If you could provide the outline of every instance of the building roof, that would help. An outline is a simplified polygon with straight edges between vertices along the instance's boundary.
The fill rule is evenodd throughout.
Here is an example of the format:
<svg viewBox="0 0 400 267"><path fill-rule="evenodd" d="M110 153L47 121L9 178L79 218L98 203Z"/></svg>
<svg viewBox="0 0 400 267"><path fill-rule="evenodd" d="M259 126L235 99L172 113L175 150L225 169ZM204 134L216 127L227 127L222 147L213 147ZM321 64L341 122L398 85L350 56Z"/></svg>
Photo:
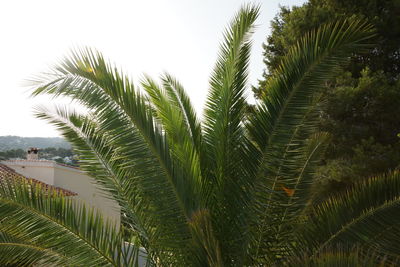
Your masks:
<svg viewBox="0 0 400 267"><path fill-rule="evenodd" d="M52 160L40 159L11 159L9 160L3 160L2 162L7 164L10 165L19 165L38 166L58 167L59 167L77 171L81 171L82 170L78 167L60 163L57 162Z"/></svg>
<svg viewBox="0 0 400 267"><path fill-rule="evenodd" d="M0 180L7 179L21 180L25 180L31 183L36 185L37 184L41 186L45 191L54 191L58 193L60 193L65 196L73 196L77 195L77 194L71 191L61 188L49 185L38 180L31 178L26 177L18 173L13 169L5 165L0 163Z"/></svg>

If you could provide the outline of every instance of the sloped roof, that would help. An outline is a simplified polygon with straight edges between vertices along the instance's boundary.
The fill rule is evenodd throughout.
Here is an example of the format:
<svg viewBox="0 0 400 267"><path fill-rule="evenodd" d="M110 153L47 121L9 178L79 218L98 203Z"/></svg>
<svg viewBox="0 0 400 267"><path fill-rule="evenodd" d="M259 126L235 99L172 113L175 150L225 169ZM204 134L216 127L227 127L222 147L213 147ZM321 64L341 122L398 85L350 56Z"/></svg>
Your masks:
<svg viewBox="0 0 400 267"><path fill-rule="evenodd" d="M18 173L13 169L5 165L0 163L0 180L5 179L12 179L19 180L24 179L34 184L38 184L42 186L42 188L46 191L54 191L58 193L60 193L65 196L72 196L77 195L77 194L71 191L61 188L49 185L38 180L31 178L26 177Z"/></svg>
<svg viewBox="0 0 400 267"><path fill-rule="evenodd" d="M39 165L55 167L61 167L66 168L72 170L80 171L82 170L78 167L60 163L57 162L52 160L42 159L11 159L7 160L3 160L2 162L6 164L9 164L14 165L12 164L25 165L27 164L32 165Z"/></svg>

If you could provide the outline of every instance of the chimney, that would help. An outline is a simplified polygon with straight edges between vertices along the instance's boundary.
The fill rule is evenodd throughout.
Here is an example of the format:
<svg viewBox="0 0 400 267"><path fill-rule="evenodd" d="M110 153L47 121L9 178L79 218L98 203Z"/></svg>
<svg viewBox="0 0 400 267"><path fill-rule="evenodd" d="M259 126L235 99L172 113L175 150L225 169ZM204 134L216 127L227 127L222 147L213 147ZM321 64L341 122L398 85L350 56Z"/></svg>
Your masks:
<svg viewBox="0 0 400 267"><path fill-rule="evenodd" d="M37 160L39 159L38 154L39 149L37 148L32 147L27 150L27 160Z"/></svg>

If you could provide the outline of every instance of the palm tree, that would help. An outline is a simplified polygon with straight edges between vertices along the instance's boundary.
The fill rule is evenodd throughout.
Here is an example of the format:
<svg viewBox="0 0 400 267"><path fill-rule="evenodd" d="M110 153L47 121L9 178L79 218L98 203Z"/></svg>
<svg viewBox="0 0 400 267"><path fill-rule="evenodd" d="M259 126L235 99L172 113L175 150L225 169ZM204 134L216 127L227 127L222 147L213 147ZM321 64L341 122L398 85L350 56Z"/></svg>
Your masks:
<svg viewBox="0 0 400 267"><path fill-rule="evenodd" d="M340 195L334 196L316 206L311 205L314 171L329 139L328 134L317 132L318 104L324 83L335 75L335 70L347 61L353 50L367 50L374 33L370 25L362 21L353 19L322 26L303 37L289 52L267 85L268 93L260 100L252 114L246 114L246 87L253 26L259 12L259 7L245 6L238 12L225 32L218 59L211 76L209 93L201 122L198 118L182 85L169 74L164 74L158 82L146 76L137 88L126 75L105 60L100 53L87 49L75 52L56 67L53 73L39 79L34 95L45 94L70 97L88 109L87 115L61 107L54 110L38 107L36 115L55 125L80 156L80 167L96 179L98 185L110 192L122 208L123 228L120 232L103 222L99 216L63 197L46 197L40 189L14 183L2 183L0 196L0 264L18 263L27 265L35 263L80 266L133 266L138 263L139 247L147 254L147 266L342 266L394 264L400 254L399 237L400 174L396 172L377 178L371 178ZM133 246L125 245L122 232L129 232Z"/></svg>

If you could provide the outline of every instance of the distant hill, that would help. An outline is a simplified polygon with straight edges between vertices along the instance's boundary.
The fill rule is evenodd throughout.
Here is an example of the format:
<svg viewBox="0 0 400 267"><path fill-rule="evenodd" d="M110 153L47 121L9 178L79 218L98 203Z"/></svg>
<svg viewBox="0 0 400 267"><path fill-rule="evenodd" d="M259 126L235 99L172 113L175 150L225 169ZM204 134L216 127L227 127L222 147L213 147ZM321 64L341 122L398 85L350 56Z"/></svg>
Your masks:
<svg viewBox="0 0 400 267"><path fill-rule="evenodd" d="M62 148L69 149L71 148L70 144L66 142L63 138L55 137L30 137L8 136L0 136L0 151L4 151L14 149L22 149L24 150L30 147L45 148L51 147L58 148Z"/></svg>

